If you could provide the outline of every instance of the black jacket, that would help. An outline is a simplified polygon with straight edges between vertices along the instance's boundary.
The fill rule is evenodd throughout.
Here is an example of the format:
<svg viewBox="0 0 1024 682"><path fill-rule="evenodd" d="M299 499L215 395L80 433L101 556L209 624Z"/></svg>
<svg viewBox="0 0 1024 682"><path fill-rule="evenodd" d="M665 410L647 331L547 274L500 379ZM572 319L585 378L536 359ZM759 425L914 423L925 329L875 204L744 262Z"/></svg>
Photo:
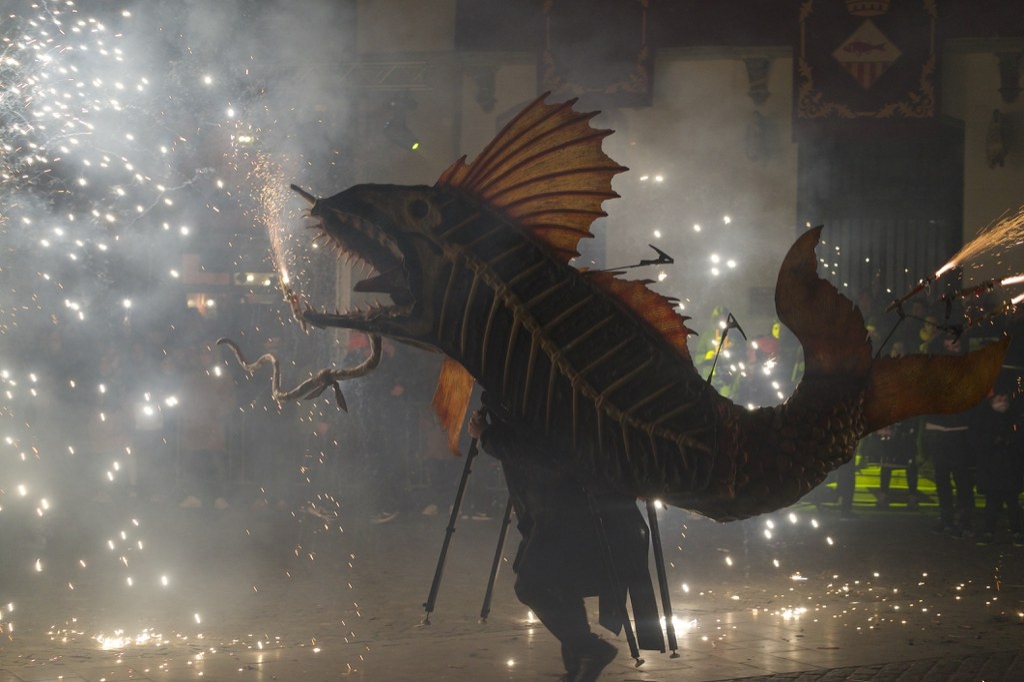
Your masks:
<svg viewBox="0 0 1024 682"><path fill-rule="evenodd" d="M523 538L513 569L518 573L523 552L537 545L529 543L533 534L541 532L557 541L545 543L545 551L556 551L576 560L566 564L586 567L585 575L561 576L579 587L582 596L599 596L600 624L616 634L622 629L626 590L633 606L638 644L641 649L664 651L659 614L648 565L649 529L632 496L610 491L591 492L557 462L565 460L551 456L543 442L528 431L497 420L485 430L481 438L482 448L501 462L520 532Z"/></svg>
<svg viewBox="0 0 1024 682"><path fill-rule="evenodd" d="M1012 409L1002 413L996 411L987 403L983 403L972 415L973 419L971 429L973 446L976 458L976 482L979 492L985 494L989 492L1021 492L1024 475L1024 440L1018 422L1018 417Z"/></svg>

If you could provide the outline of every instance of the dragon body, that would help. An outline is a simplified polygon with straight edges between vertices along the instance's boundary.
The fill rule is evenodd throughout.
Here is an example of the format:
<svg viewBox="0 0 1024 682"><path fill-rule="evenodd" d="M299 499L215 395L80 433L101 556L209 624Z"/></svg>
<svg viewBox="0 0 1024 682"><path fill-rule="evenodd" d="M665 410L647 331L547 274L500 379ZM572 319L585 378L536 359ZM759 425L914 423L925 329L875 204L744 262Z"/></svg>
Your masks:
<svg viewBox="0 0 1024 682"><path fill-rule="evenodd" d="M512 121L470 165L460 158L433 186L358 185L327 199L311 200L311 216L335 248L372 264L377 274L356 284L356 291L388 293L393 304L342 315L304 310L302 320L318 327L341 327L393 338L446 355L434 403L454 449L475 380L511 419L550 441L550 451L583 478L697 512L719 520L734 520L777 509L795 501L851 457L859 439L871 431L916 414L964 410L986 395L1000 368L1006 340L962 357L873 358L861 313L829 283L817 277L815 250L820 228L804 233L789 251L780 270L775 303L780 320L791 329L804 347L806 374L790 399L776 407L748 410L717 394L696 371L687 350L689 330L674 301L649 290L647 281L622 279L619 273L582 271L568 264L605 200L615 197L610 180L623 169L602 153L601 142L610 131L592 129L588 115L573 111L572 103L548 104L539 98Z"/></svg>

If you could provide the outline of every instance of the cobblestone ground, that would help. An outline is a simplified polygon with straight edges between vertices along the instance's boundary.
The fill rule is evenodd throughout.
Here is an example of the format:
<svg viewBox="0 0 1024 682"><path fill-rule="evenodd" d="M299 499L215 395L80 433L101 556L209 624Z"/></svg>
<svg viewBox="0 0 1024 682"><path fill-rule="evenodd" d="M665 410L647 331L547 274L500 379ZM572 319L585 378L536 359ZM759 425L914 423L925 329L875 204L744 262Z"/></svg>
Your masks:
<svg viewBox="0 0 1024 682"><path fill-rule="evenodd" d="M448 518L442 501L440 514L425 517L412 502L394 521L376 526L361 509L300 502L254 508L243 497L224 510L182 509L170 502L92 501L39 518L0 514L0 682L56 680L473 680L555 680L562 672L557 644L515 600L507 561L497 579L491 613L484 624L478 619L498 529L498 520L459 519L430 625L423 625L424 608ZM857 520L841 521L835 508L803 505L742 523L718 524L672 509L661 516L679 656L642 651L643 665L636 667L622 638L601 630L621 651L601 680L628 682L723 679L817 681L1024 680L1024 552L1001 536L991 547L930 533L933 512L860 508ZM504 557L513 557L518 538L512 529Z"/></svg>
<svg viewBox="0 0 1024 682"><path fill-rule="evenodd" d="M1024 655L1019 651L1008 651L981 655L961 656L895 663L889 663L839 668L829 670L800 672L742 678L744 682L973 682L980 680L1010 682L1024 679Z"/></svg>

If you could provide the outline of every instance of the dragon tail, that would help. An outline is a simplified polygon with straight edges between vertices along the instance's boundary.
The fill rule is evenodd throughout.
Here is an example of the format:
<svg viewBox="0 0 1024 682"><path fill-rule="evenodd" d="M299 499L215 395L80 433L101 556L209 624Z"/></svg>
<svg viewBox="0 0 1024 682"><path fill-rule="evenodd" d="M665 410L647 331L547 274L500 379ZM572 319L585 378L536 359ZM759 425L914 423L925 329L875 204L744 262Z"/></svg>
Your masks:
<svg viewBox="0 0 1024 682"><path fill-rule="evenodd" d="M803 346L805 359L805 381L854 382L867 381L863 409L864 434L920 414L960 412L974 406L988 394L1000 370L1009 341L1008 337L961 356L910 355L872 359L871 346L861 312L830 283L817 276L814 249L822 232L820 227L808 231L793 245L780 270L776 298L779 319L790 328Z"/></svg>
<svg viewBox="0 0 1024 682"><path fill-rule="evenodd" d="M723 428L721 434L735 433L735 458L725 458L732 468L721 463L716 483L707 490L717 493L697 502L682 500L682 505L719 520L741 519L790 505L825 479L830 471L850 460L859 438L884 426L920 414L962 411L983 400L998 374L1008 341L1004 340L963 356L912 356L874 359L861 311L831 284L817 276L815 248L822 228L815 228L802 235L789 251L780 270L776 291L776 308L780 321L793 332L804 348L805 374L789 399L782 405L750 411L734 404L728 411L737 428Z"/></svg>
<svg viewBox="0 0 1024 682"><path fill-rule="evenodd" d="M1005 338L961 356L912 355L896 358L882 357L873 364L864 409L865 430L869 432L920 414L957 413L973 407L989 393L1000 371L1010 338Z"/></svg>
<svg viewBox="0 0 1024 682"><path fill-rule="evenodd" d="M867 376L872 366L871 348L862 314L856 306L830 283L817 275L817 261L814 249L819 240L822 227L818 226L804 233L791 247L780 268L775 295L776 310L780 321L793 332L803 347L805 368L804 380L860 380Z"/></svg>

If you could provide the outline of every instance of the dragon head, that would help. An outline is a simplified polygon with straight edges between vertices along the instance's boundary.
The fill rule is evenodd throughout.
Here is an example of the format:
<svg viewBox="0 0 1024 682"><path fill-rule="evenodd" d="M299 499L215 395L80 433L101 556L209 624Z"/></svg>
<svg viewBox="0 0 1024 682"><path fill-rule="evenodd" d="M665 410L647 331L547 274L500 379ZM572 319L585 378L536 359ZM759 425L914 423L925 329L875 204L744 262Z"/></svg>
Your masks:
<svg viewBox="0 0 1024 682"><path fill-rule="evenodd" d="M369 276L358 281L352 289L357 292L388 295L391 304L376 303L367 308L334 313L306 310L301 313L304 321L319 327L342 327L370 333L377 333L412 342L425 340L432 321L429 283L444 251L432 230L443 221L439 190L431 187L365 184L352 187L330 198L318 199L297 187L291 186L311 204L310 216L318 222L313 226L342 259L370 267Z"/></svg>
<svg viewBox="0 0 1024 682"><path fill-rule="evenodd" d="M553 260L568 265L581 238L589 237L592 220L604 214L601 203L618 195L611 188L612 176L625 170L604 154L600 143L612 131L594 129L588 124L594 115L573 111L574 100L547 105L542 95L504 127L471 164L462 156L444 171L433 186L357 185L329 198L319 199L292 185L311 205L310 214L327 242L343 256L372 266L371 275L354 286L356 292L387 294L391 304L334 314L309 310L300 313L303 322L320 327L340 327L385 336L437 350L434 337L448 281L447 267L465 254L448 232L460 228L471 215L490 214L545 248Z"/></svg>

